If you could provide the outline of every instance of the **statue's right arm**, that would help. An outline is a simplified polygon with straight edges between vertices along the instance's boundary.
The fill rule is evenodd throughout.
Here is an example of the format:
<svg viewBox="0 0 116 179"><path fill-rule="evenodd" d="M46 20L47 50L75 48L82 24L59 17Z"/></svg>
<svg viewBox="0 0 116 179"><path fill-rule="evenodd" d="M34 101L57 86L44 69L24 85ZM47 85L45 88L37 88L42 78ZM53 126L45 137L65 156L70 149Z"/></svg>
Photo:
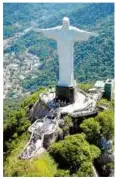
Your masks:
<svg viewBox="0 0 116 179"><path fill-rule="evenodd" d="M45 29L33 28L33 31L39 33L46 31L45 30Z"/></svg>
<svg viewBox="0 0 116 179"><path fill-rule="evenodd" d="M33 28L33 32L34 31L38 33L44 33L42 34L48 38L52 38L56 40L57 36L58 27L55 27L53 28L40 29L38 28Z"/></svg>
<svg viewBox="0 0 116 179"><path fill-rule="evenodd" d="M31 31L39 33L43 32L47 29L42 29L36 28L32 26L32 27L25 29L24 32L25 34Z"/></svg>

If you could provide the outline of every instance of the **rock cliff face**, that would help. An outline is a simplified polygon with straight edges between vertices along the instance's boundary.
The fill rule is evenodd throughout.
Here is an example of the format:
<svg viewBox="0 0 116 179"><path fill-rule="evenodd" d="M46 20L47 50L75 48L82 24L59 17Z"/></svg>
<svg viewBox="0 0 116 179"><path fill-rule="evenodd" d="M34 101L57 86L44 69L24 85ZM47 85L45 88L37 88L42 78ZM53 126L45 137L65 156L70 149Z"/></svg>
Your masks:
<svg viewBox="0 0 116 179"><path fill-rule="evenodd" d="M114 166L113 168L114 164L114 153L112 153L104 152L104 154L103 152L99 158L95 160L95 164L96 168L99 173L99 176L108 177L113 177L114 175ZM107 165L110 164L109 166Z"/></svg>
<svg viewBox="0 0 116 179"><path fill-rule="evenodd" d="M110 154L106 152L104 152L100 157L98 160L98 163L101 164L105 164L109 162L114 162L114 154L112 154L114 153Z"/></svg>
<svg viewBox="0 0 116 179"><path fill-rule="evenodd" d="M50 110L46 104L40 99L34 104L34 105L31 109L29 113L29 118L31 121L35 121L36 119L40 118L40 119L46 116Z"/></svg>
<svg viewBox="0 0 116 179"><path fill-rule="evenodd" d="M55 142L58 136L58 132L56 130L56 132L49 134L45 134L44 137L43 143L43 147L47 149L51 144Z"/></svg>

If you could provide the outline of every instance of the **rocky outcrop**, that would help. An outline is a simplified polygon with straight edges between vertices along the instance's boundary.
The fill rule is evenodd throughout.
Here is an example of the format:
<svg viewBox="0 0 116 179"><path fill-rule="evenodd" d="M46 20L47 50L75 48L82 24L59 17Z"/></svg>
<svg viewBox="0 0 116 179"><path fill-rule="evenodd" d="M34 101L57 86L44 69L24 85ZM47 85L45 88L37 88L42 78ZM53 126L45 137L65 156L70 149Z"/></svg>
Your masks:
<svg viewBox="0 0 116 179"><path fill-rule="evenodd" d="M44 134L43 145L43 147L47 149L51 144L55 142L58 137L58 134L57 129L55 132L48 134Z"/></svg>
<svg viewBox="0 0 116 179"><path fill-rule="evenodd" d="M48 113L50 110L46 104L40 99L34 104L34 105L31 109L29 113L29 118L31 121L35 121L36 119L45 117Z"/></svg>
<svg viewBox="0 0 116 179"><path fill-rule="evenodd" d="M95 164L98 172L99 172L99 176L106 177L113 177L114 175L114 154L113 153L111 154L107 152L105 152L96 160Z"/></svg>
<svg viewBox="0 0 116 179"><path fill-rule="evenodd" d="M114 162L114 154L109 154L108 152L104 152L100 157L98 160L98 163L103 165L104 164L111 162Z"/></svg>
<svg viewBox="0 0 116 179"><path fill-rule="evenodd" d="M114 169L112 169L111 168L109 177L114 177Z"/></svg>

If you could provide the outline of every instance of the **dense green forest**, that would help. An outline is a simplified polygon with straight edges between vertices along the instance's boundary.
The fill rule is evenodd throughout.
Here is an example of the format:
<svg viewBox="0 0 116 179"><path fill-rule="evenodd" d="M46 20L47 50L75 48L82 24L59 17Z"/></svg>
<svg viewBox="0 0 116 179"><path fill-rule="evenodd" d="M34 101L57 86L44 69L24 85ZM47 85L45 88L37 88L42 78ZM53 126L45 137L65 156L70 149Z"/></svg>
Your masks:
<svg viewBox="0 0 116 179"><path fill-rule="evenodd" d="M104 148L103 148L99 142L102 136L107 140L113 140L114 136L114 101L108 101L105 99L100 100L97 105L105 105L108 109L98 113L95 117L91 117L89 118L85 117L81 122L79 128L79 132L75 134L75 133L70 134L70 128L73 127L73 119L68 116L64 116L64 125L60 126L64 134L63 140L58 141L50 146L47 151L40 156L28 161L26 160L20 160L18 157L24 146L29 139L30 135L27 131L27 129L31 124L29 117L29 111L39 97L41 93L46 91L47 89L41 87L36 92L32 94L28 97L24 99L16 101L5 100L4 103L4 176L53 176L93 176L93 171L92 169L93 163L99 156L105 152ZM110 172L110 169L114 168L114 163L106 163L100 167L106 168L107 172ZM82 87L86 92L88 86L91 84L83 84Z"/></svg>
<svg viewBox="0 0 116 179"><path fill-rule="evenodd" d="M99 79L114 78L114 3L86 3L88 4L80 3L74 4L68 3L56 4L52 3L48 4L41 3L35 4L37 3L30 4L26 3L24 4L16 3L10 4L6 3L4 6L4 39L15 36L16 32L21 32L25 29L30 27L34 22L40 28L45 28L52 27L57 25L61 25L62 18L65 16L68 16L72 25L89 31L93 31L98 32L99 36L90 38L88 42L75 43L74 50L74 71L75 79L80 82L87 82L91 81L94 82ZM41 64L37 72L36 73L37 77L33 79L31 74L23 80L20 85L25 89L31 90L32 89L36 89L41 86L55 85L58 78L58 58L56 49L57 45L55 41L47 39L41 34L30 31L20 38L13 42L11 46L5 49L4 53L8 53L15 52L17 57L27 51L39 57Z"/></svg>

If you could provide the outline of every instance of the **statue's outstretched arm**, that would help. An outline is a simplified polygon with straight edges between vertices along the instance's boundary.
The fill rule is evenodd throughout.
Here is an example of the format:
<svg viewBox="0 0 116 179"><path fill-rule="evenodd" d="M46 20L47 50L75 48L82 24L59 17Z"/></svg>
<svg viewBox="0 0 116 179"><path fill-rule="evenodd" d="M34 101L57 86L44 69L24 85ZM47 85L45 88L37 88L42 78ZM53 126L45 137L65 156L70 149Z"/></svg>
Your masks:
<svg viewBox="0 0 116 179"><path fill-rule="evenodd" d="M82 30L76 28L75 31L76 32L75 35L75 41L79 40L80 41L86 41L92 36L93 36L97 37L98 35L98 34L94 32L90 32Z"/></svg>
<svg viewBox="0 0 116 179"><path fill-rule="evenodd" d="M55 28L48 28L44 29L34 28L33 30L38 33L38 32L43 33L43 35L47 37L48 38L52 38L56 40L57 37L58 27L53 27Z"/></svg>
<svg viewBox="0 0 116 179"><path fill-rule="evenodd" d="M42 34L48 38L51 38L55 40L57 40L58 30L62 27L60 26L54 27L52 28L40 29L35 25L33 26L32 26L29 28L25 30L25 33L32 31L39 33L44 33Z"/></svg>
<svg viewBox="0 0 116 179"><path fill-rule="evenodd" d="M33 28L33 31L39 33L41 33L42 31L42 33L46 31L48 29L45 29Z"/></svg>

